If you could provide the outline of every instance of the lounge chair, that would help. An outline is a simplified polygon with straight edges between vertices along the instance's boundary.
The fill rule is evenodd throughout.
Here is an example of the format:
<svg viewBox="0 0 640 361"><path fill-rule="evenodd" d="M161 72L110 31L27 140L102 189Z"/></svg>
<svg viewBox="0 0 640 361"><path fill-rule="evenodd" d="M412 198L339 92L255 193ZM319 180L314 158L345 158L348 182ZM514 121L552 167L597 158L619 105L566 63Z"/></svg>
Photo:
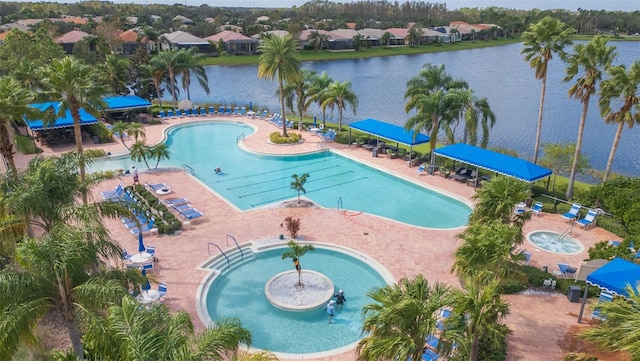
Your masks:
<svg viewBox="0 0 640 361"><path fill-rule="evenodd" d="M575 274L577 271L577 269L572 267L568 264L562 263L558 263L559 273L559 275L566 279L569 278L573 278Z"/></svg>
<svg viewBox="0 0 640 361"><path fill-rule="evenodd" d="M429 335L426 340L426 345L431 348L435 350L437 349L439 342L439 338L433 335Z"/></svg>
<svg viewBox="0 0 640 361"><path fill-rule="evenodd" d="M440 357L438 354L433 351L429 349L428 349L423 353L422 358L425 361L437 361Z"/></svg>
<svg viewBox="0 0 640 361"><path fill-rule="evenodd" d="M585 229L587 229L595 225L595 221L597 214L598 213L594 210L590 209L587 213L585 217L576 221L576 224L583 227Z"/></svg>
<svg viewBox="0 0 640 361"><path fill-rule="evenodd" d="M125 192L125 191L124 187L122 183L119 183L113 191L109 191L101 192L101 195L103 199L108 200L117 200L122 198Z"/></svg>
<svg viewBox="0 0 640 361"><path fill-rule="evenodd" d="M179 212L185 211L192 208L192 205L187 203L185 204L175 205L171 205L171 207L175 210Z"/></svg>
<svg viewBox="0 0 640 361"><path fill-rule="evenodd" d="M151 218L149 222L140 228L136 227L129 230L132 235L138 235L139 233L143 233L153 231L158 229L154 228L155 220L154 218Z"/></svg>
<svg viewBox="0 0 640 361"><path fill-rule="evenodd" d="M531 210L537 217L541 211L543 207L543 203L542 203L538 201L537 202L536 201L532 207L531 206Z"/></svg>
<svg viewBox="0 0 640 361"><path fill-rule="evenodd" d="M166 118L166 115L164 110L160 110L162 111L159 111L158 116L160 118Z"/></svg>
<svg viewBox="0 0 640 361"><path fill-rule="evenodd" d="M209 106L208 110L208 114L211 115L211 114L215 114L215 110L213 106Z"/></svg>
<svg viewBox="0 0 640 361"><path fill-rule="evenodd" d="M461 167L453 174L452 178L457 181L462 182L467 182L468 179L471 178L471 170L467 168L463 167Z"/></svg>
<svg viewBox="0 0 640 361"><path fill-rule="evenodd" d="M158 286L158 291L160 295L161 298L166 296L167 290L167 284L165 283L159 283Z"/></svg>
<svg viewBox="0 0 640 361"><path fill-rule="evenodd" d="M163 201L168 205L179 205L188 203L188 199L186 198L180 198L176 199L170 199Z"/></svg>
<svg viewBox="0 0 640 361"><path fill-rule="evenodd" d="M416 170L417 173L422 173L424 172L426 167L425 164L421 164Z"/></svg>
<svg viewBox="0 0 640 361"><path fill-rule="evenodd" d="M569 220L567 221L572 221L576 219L578 215L579 210L581 209L581 205L576 203L574 203L569 211L563 214L562 217L563 218Z"/></svg>
<svg viewBox="0 0 640 361"><path fill-rule="evenodd" d="M169 186L164 183L152 184L145 182L145 185L150 188L153 192L163 189L170 188Z"/></svg>

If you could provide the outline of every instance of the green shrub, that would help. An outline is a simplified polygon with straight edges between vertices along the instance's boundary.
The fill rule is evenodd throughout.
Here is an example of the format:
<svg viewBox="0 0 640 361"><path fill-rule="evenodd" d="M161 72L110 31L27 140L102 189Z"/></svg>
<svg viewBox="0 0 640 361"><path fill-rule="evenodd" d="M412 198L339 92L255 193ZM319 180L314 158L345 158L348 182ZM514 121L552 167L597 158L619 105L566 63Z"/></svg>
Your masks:
<svg viewBox="0 0 640 361"><path fill-rule="evenodd" d="M523 291L527 288L527 284L525 284L516 280L510 280L503 282L500 286L500 293L503 294L514 294Z"/></svg>
<svg viewBox="0 0 640 361"><path fill-rule="evenodd" d="M271 143L276 144L295 144L300 142L302 137L301 134L293 132L288 133L288 137L283 137L279 132L275 132L270 134L270 139Z"/></svg>
<svg viewBox="0 0 640 361"><path fill-rule="evenodd" d="M556 277L549 273L535 267L527 265L523 265L521 270L527 277L528 285L532 287L538 287L543 285L543 281L551 278L555 279Z"/></svg>
<svg viewBox="0 0 640 361"><path fill-rule="evenodd" d="M105 143L114 142L113 137L109 130L106 127L104 123L98 122L100 123L93 124L88 127L87 126L87 131L93 136L98 136L100 143Z"/></svg>
<svg viewBox="0 0 640 361"><path fill-rule="evenodd" d="M105 150L101 149L91 148L93 149L87 149L83 150L83 154L89 158L99 158L107 156Z"/></svg>

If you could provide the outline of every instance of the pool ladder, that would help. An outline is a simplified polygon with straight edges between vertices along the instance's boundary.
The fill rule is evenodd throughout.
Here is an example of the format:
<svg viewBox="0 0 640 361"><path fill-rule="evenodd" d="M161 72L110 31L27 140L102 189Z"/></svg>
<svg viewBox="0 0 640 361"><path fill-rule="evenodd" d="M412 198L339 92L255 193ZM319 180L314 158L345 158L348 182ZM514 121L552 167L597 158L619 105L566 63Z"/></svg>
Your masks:
<svg viewBox="0 0 640 361"><path fill-rule="evenodd" d="M195 176L195 170L193 168L186 164L182 164L182 172L184 173L188 172L192 175Z"/></svg>
<svg viewBox="0 0 640 361"><path fill-rule="evenodd" d="M242 133L236 137L236 142L237 144L240 140L244 141L245 139L245 135L246 134Z"/></svg>
<svg viewBox="0 0 640 361"><path fill-rule="evenodd" d="M338 199L337 204L337 210L340 210L342 207L342 198L341 195Z"/></svg>
<svg viewBox="0 0 640 361"><path fill-rule="evenodd" d="M241 260L244 260L244 255L242 250L239 246L236 240L232 235L228 234L226 236L226 242L227 246L229 245L228 241L230 240L228 239L232 239L240 253L241 257Z"/></svg>
<svg viewBox="0 0 640 361"><path fill-rule="evenodd" d="M227 262L227 268L231 267L230 266L230 260L226 254L224 252L217 244L209 242L208 245L208 254L211 255L211 246L215 246L218 250L225 258Z"/></svg>

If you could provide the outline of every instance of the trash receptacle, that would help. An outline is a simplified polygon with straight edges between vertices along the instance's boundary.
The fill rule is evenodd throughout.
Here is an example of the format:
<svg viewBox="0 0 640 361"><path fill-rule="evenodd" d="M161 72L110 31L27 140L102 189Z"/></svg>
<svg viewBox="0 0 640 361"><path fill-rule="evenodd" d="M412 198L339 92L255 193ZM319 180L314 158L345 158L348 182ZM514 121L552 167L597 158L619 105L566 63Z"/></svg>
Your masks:
<svg viewBox="0 0 640 361"><path fill-rule="evenodd" d="M429 175L434 175L435 167L434 165L429 165L427 169Z"/></svg>
<svg viewBox="0 0 640 361"><path fill-rule="evenodd" d="M374 157L378 157L378 149L376 148L375 147L372 151L372 156Z"/></svg>
<svg viewBox="0 0 640 361"><path fill-rule="evenodd" d="M581 288L580 286L569 286L569 288L567 296L568 300L573 303L578 303L580 298Z"/></svg>

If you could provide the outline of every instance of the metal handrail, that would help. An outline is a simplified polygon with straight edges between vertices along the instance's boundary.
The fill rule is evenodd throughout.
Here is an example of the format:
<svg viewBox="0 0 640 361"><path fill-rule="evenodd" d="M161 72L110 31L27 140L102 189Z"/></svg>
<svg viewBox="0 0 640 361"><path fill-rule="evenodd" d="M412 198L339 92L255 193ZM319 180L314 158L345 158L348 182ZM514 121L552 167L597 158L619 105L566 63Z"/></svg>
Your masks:
<svg viewBox="0 0 640 361"><path fill-rule="evenodd" d="M230 265L230 261L228 257L227 256L217 244L209 242L208 245L208 251L209 255L211 255L210 246L212 245L216 247L222 255L226 258L228 266L229 269Z"/></svg>
<svg viewBox="0 0 640 361"><path fill-rule="evenodd" d="M242 133L236 137L236 143L238 143L238 141L243 140L244 142L245 138L245 134L243 133Z"/></svg>
<svg viewBox="0 0 640 361"><path fill-rule="evenodd" d="M226 237L227 247L228 245L228 239L231 238L234 242L241 255L241 259L243 260L243 252L241 248L239 247L238 243L235 238L231 235L227 234Z"/></svg>
<svg viewBox="0 0 640 361"><path fill-rule="evenodd" d="M182 164L182 171L184 172L189 171L190 174L195 176L195 170L193 168L186 164Z"/></svg>
<svg viewBox="0 0 640 361"><path fill-rule="evenodd" d="M342 207L342 198L341 195L338 199L337 206L337 210L340 210Z"/></svg>

